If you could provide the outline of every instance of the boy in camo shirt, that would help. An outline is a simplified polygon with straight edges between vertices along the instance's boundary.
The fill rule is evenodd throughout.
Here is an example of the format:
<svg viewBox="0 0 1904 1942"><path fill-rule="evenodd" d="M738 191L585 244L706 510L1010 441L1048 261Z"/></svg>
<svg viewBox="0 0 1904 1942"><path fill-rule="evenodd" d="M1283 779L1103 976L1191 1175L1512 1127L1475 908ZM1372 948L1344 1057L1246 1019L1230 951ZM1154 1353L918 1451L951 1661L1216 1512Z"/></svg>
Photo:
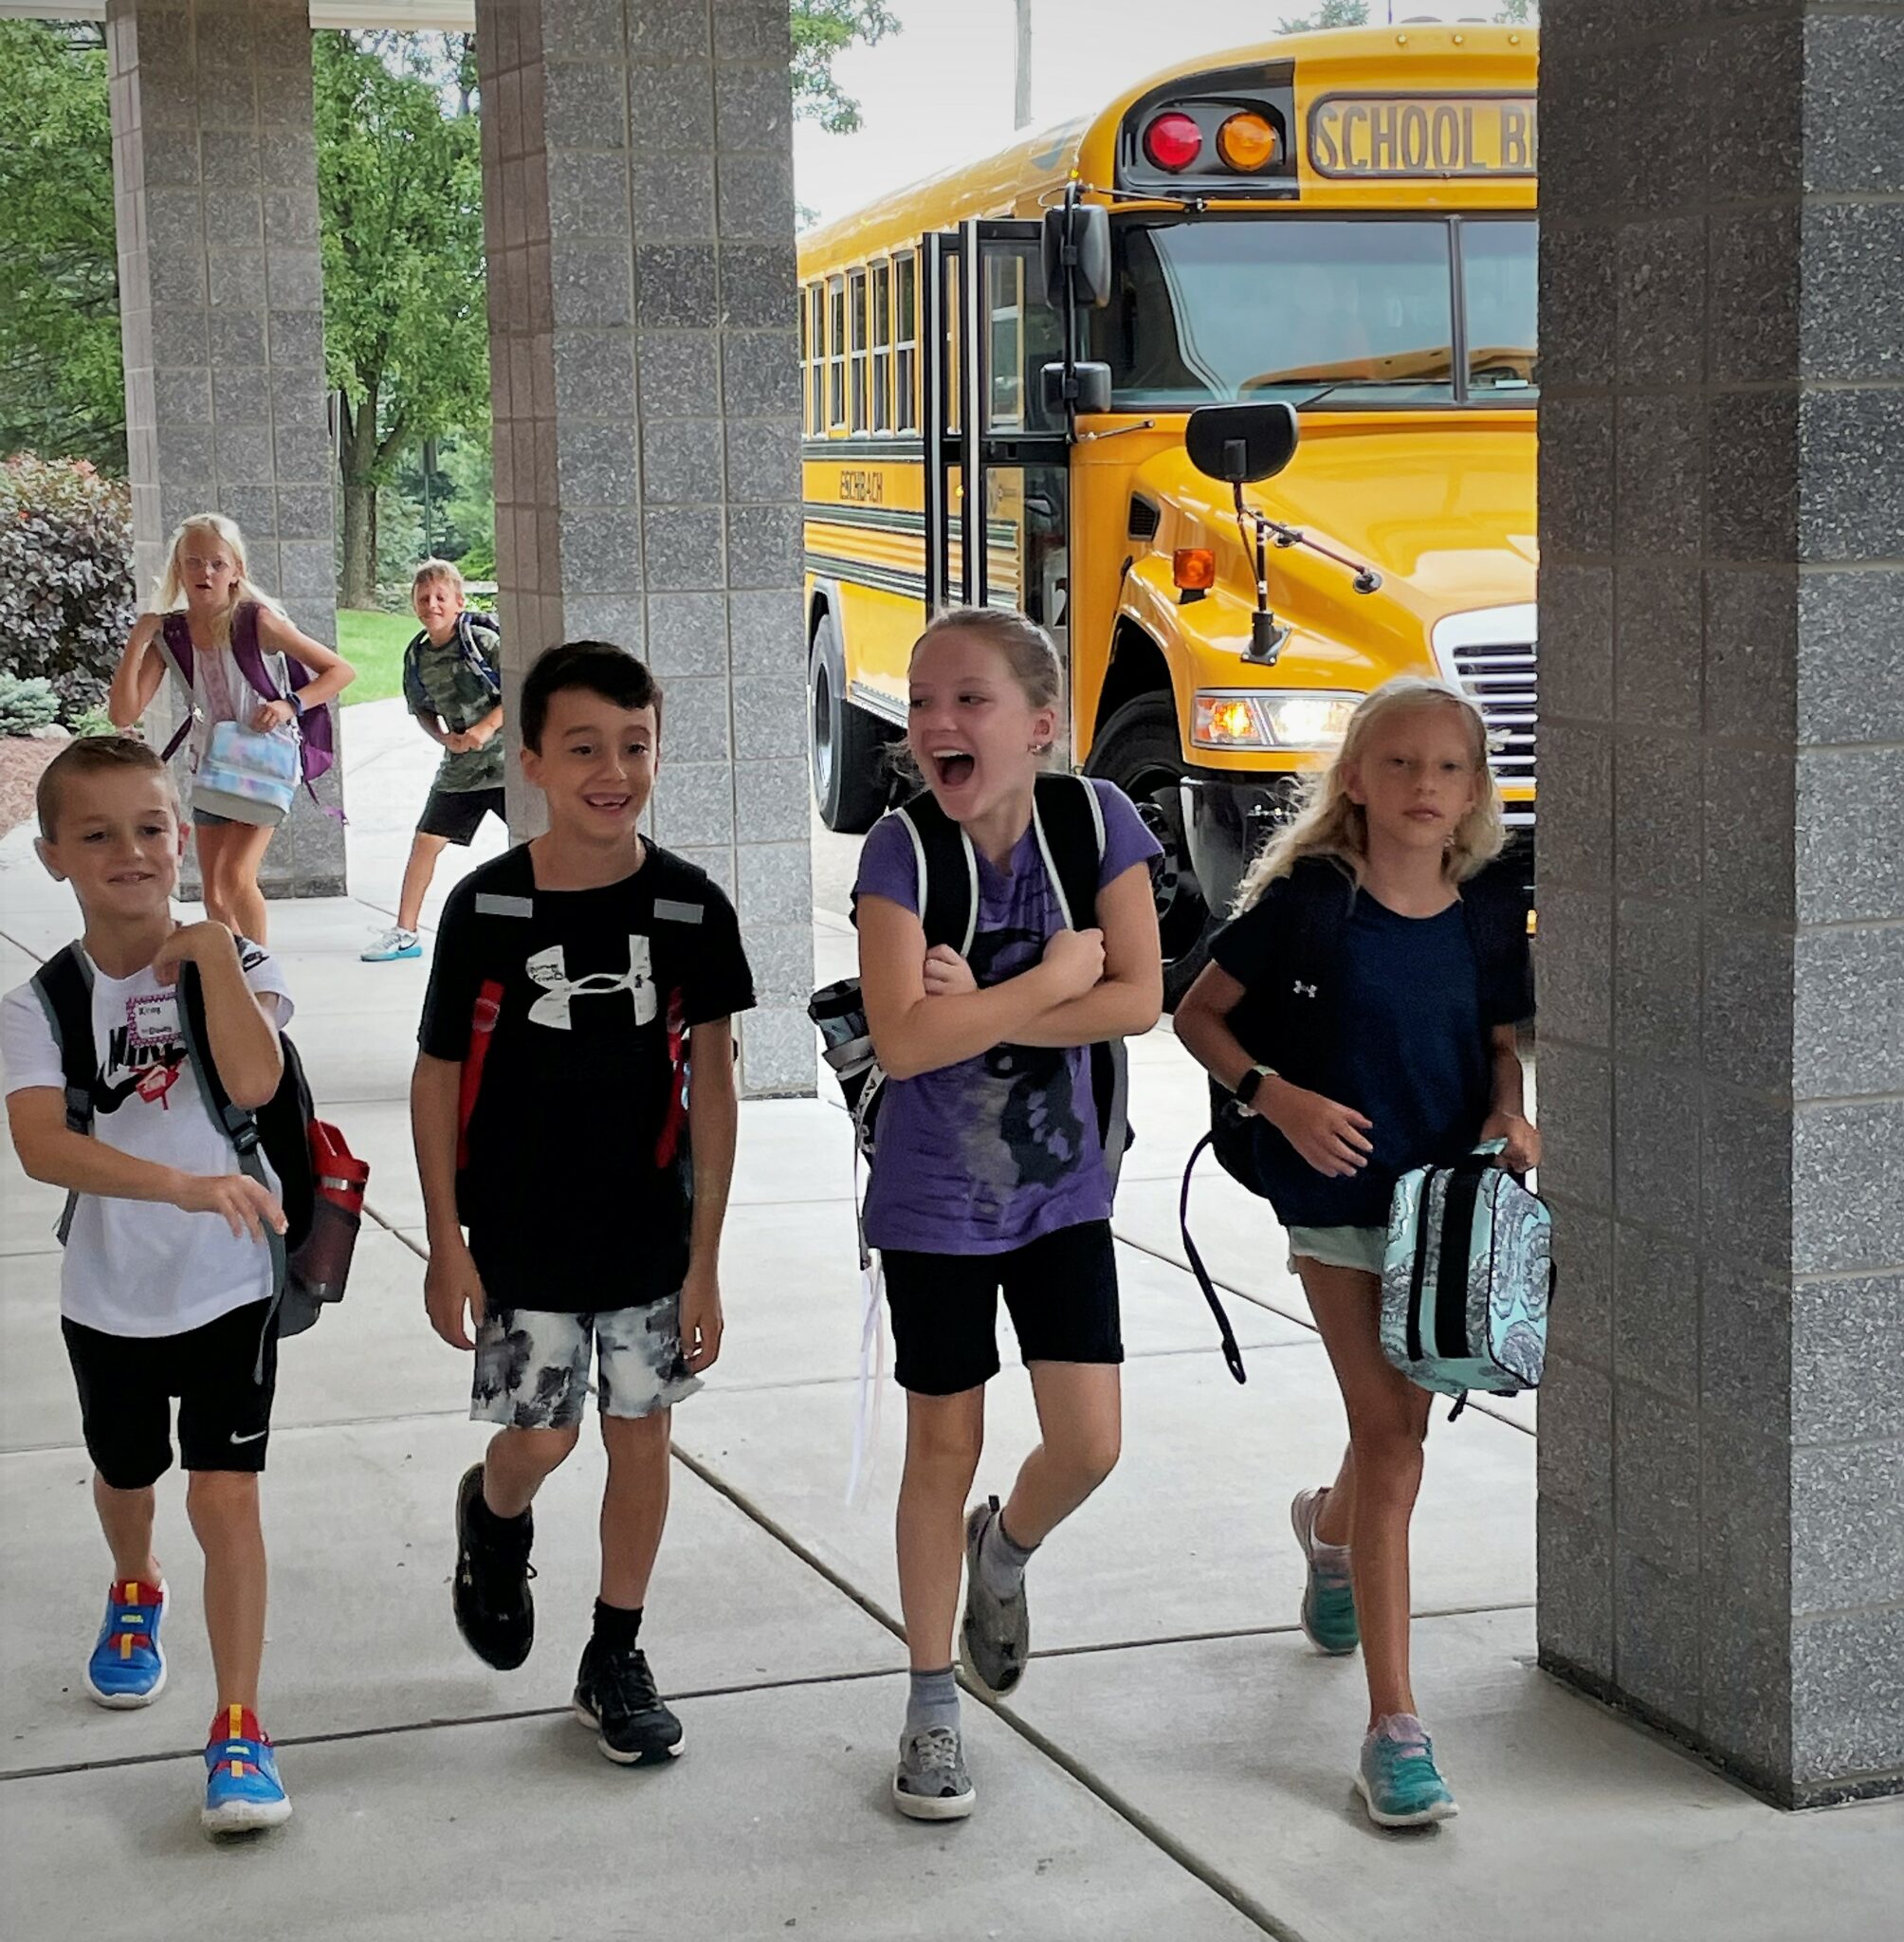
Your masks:
<svg viewBox="0 0 1904 1942"><path fill-rule="evenodd" d="M415 832L402 884L396 923L360 954L363 962L390 962L422 956L418 928L422 905L441 852L448 843L467 847L489 813L505 824L499 630L492 616L466 610L464 579L453 563L430 558L416 568L412 582L412 606L423 627L404 651L404 698L417 724L446 750Z"/></svg>

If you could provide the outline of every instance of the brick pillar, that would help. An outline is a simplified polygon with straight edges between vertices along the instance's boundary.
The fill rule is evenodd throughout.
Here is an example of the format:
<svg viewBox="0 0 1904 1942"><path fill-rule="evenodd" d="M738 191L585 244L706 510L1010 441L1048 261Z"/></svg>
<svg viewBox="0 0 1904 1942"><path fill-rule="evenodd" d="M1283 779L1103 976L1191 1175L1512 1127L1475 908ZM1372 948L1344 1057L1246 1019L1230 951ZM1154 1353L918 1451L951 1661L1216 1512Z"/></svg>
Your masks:
<svg viewBox="0 0 1904 1942"><path fill-rule="evenodd" d="M141 604L150 598L172 530L192 512L219 510L244 530L252 578L282 600L300 628L327 645L335 642L334 459L327 427L309 21L304 0L108 0L107 26L121 312L137 570ZM272 841L260 880L268 897L341 895L346 869L342 828L301 795L291 816ZM169 684L156 704L148 733L167 737L178 718ZM319 788L327 802L339 800L341 762Z"/></svg>
<svg viewBox="0 0 1904 1942"><path fill-rule="evenodd" d="M1561 0L1543 9L1541 1090L1563 1273L1540 1428L1540 1654L1550 1670L1665 1727L1780 1803L1801 1805L1904 1787L1904 11L1785 4L1634 8Z"/></svg>
<svg viewBox="0 0 1904 1942"><path fill-rule="evenodd" d="M787 21L784 0L478 0L501 601L509 699L537 653L564 637L606 637L645 655L665 685L666 711L652 823L657 839L702 864L736 900L762 1001L741 1029L743 1090L752 1095L811 1092L815 1052L803 1007L813 974L799 591L802 577L797 353ZM512 777L512 825L522 831L531 807Z"/></svg>

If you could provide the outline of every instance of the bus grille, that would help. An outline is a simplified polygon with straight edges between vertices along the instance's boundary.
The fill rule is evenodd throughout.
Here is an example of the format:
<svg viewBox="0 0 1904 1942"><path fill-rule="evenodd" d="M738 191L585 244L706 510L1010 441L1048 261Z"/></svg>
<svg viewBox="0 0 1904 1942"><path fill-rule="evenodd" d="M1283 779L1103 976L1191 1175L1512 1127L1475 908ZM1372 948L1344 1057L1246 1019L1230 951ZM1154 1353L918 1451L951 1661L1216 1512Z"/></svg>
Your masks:
<svg viewBox="0 0 1904 1942"><path fill-rule="evenodd" d="M1492 765L1500 783L1533 783L1535 773L1537 690L1537 658L1534 645L1458 646L1452 654L1456 680L1479 704L1490 733Z"/></svg>

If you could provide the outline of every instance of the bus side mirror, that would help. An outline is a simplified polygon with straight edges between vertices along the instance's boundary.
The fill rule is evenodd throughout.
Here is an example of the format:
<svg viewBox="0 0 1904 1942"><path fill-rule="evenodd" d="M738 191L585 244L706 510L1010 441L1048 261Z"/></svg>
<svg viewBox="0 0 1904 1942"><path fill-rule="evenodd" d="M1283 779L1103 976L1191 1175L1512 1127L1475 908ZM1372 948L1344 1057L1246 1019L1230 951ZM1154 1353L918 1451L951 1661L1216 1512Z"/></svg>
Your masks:
<svg viewBox="0 0 1904 1942"><path fill-rule="evenodd" d="M1282 471L1294 456L1298 441L1298 422L1294 408L1286 402L1215 404L1191 412L1185 431L1185 449L1192 463L1203 475L1236 486L1260 481Z"/></svg>
<svg viewBox="0 0 1904 1942"><path fill-rule="evenodd" d="M1051 362L1041 366L1041 380L1044 408L1047 418L1062 418L1068 406L1078 414L1106 413L1112 408L1112 378L1109 365L1096 362L1077 362L1068 369L1062 362Z"/></svg>
<svg viewBox="0 0 1904 1942"><path fill-rule="evenodd" d="M1076 203L1046 210L1043 219L1041 257L1047 301L1054 310L1064 308L1067 273L1076 303L1082 307L1102 307L1109 302L1111 291L1111 265L1108 211L1101 206Z"/></svg>

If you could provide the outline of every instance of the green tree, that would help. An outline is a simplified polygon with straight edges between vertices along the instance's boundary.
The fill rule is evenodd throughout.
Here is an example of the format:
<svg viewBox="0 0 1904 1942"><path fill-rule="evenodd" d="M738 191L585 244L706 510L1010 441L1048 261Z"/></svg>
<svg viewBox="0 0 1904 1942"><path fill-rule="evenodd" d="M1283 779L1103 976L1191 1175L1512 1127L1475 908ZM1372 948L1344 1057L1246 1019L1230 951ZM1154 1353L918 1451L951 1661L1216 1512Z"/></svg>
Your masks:
<svg viewBox="0 0 1904 1942"><path fill-rule="evenodd" d="M857 40L870 46L901 28L898 20L880 0L789 0L793 51L791 73L795 114L816 121L830 133L852 133L862 125L859 103L840 90L832 71L835 57Z"/></svg>
<svg viewBox="0 0 1904 1942"><path fill-rule="evenodd" d="M340 394L341 603L351 607L372 605L376 576L376 495L403 456L424 439L480 422L488 400L486 306L484 283L481 170L472 48L469 37L328 31L314 34L314 72L322 236L326 358L330 382Z"/></svg>
<svg viewBox="0 0 1904 1942"><path fill-rule="evenodd" d="M1367 25L1369 10L1367 0L1323 0L1319 9L1311 15L1283 18L1278 24L1277 32L1289 33Z"/></svg>
<svg viewBox="0 0 1904 1942"><path fill-rule="evenodd" d="M124 386L119 323L114 202L107 84L102 39L99 27L7 19L0 25L0 259L8 267L0 282L0 452L35 449L51 457L80 457L115 475L125 470Z"/></svg>

